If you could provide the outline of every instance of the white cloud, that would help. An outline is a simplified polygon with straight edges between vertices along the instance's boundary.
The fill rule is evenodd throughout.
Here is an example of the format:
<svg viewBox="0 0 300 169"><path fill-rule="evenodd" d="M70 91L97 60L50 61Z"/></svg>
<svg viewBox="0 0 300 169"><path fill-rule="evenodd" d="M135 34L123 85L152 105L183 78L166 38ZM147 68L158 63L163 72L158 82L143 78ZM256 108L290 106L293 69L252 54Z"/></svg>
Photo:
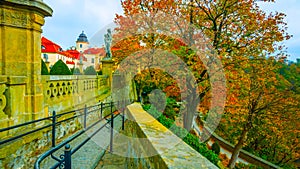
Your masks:
<svg viewBox="0 0 300 169"><path fill-rule="evenodd" d="M46 23L44 27L44 36L55 42L59 44L64 48L67 48L74 45L77 38L83 29L87 35L89 39L100 29L104 27L108 24L112 22L115 16L115 13L122 13L122 9L119 0L56 0L44 0L44 2L50 6L53 10L53 16L46 19Z"/></svg>
<svg viewBox="0 0 300 169"><path fill-rule="evenodd" d="M109 0L101 1L101 3L99 3L99 0L86 0L84 4L84 18L87 19L102 22L102 24L107 24L112 23L116 13L121 13L122 9L121 8L120 2L115 0Z"/></svg>

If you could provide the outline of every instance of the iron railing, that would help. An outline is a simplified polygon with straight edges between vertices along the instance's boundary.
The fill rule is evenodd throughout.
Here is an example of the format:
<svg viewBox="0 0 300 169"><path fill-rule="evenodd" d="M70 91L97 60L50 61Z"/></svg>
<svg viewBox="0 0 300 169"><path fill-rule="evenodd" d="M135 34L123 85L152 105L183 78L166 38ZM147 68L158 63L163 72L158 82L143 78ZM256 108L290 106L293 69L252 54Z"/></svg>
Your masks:
<svg viewBox="0 0 300 169"><path fill-rule="evenodd" d="M111 127L110 134L110 151L113 152L113 133L114 121L115 117L121 115L122 119L122 131L124 128L125 117L123 109L116 112L113 111L114 102L106 103L101 102L95 105L87 107L63 113L57 114L54 110L52 116L35 120L21 124L0 129L0 133L3 132L8 132L14 130L22 129L32 124L32 130L28 131L24 133L18 134L12 137L0 140L0 146L7 143L12 142L25 136L38 132L42 130L51 130L51 142L52 148L47 151L38 158L35 163L34 166L35 169L39 169L42 161L49 156L58 162L50 168L62 168L71 169L71 156L77 151L85 144L102 129L109 123ZM56 127L62 123L67 122L76 118L81 118L79 117L83 118L83 124L82 129L77 132L61 142L58 145L56 136L57 134ZM104 121L106 122L95 131L87 138L78 145L71 150L69 143L77 138L81 135L85 133L98 124ZM87 118L90 114L98 111L99 115L98 116L99 118L89 125L87 125ZM63 147L65 146L64 154L60 155L59 158L53 155L55 152ZM110 107L110 113L103 118L103 110ZM37 123L42 123L42 126L38 127ZM116 104L120 104L120 102L116 102Z"/></svg>

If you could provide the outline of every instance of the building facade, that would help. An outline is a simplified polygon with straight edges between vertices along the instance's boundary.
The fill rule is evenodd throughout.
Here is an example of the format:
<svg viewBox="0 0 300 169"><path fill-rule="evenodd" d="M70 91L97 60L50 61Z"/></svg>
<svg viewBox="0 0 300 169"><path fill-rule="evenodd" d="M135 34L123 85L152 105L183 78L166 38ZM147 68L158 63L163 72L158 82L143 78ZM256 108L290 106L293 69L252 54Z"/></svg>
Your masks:
<svg viewBox="0 0 300 169"><path fill-rule="evenodd" d="M94 67L96 71L102 70L101 61L105 56L105 52L106 54L104 47L98 48L99 47L90 48L88 39L83 30L82 32L79 36L76 41L76 47L74 46L67 50L63 50L60 45L59 45L44 37L43 36L41 40L42 44L41 49L42 52L41 57L44 61L44 62L49 64L50 69L58 60L62 60L70 69L73 68L78 68L83 72L87 67L92 66Z"/></svg>

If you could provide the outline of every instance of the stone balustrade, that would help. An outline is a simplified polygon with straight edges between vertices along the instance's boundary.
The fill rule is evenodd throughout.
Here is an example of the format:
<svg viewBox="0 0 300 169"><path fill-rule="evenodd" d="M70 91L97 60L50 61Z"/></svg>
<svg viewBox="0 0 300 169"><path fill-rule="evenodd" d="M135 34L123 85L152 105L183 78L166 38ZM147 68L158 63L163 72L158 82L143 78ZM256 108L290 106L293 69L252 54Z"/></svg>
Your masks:
<svg viewBox="0 0 300 169"><path fill-rule="evenodd" d="M104 93L107 93L110 87L107 85L109 84L108 80L109 80L108 76L102 75L104 76L85 76L81 75L77 76L76 75L70 76L55 76L42 76L42 80L44 91L44 98L45 104L48 108L50 112L54 110L58 112L70 109L87 102L92 99L95 99Z"/></svg>

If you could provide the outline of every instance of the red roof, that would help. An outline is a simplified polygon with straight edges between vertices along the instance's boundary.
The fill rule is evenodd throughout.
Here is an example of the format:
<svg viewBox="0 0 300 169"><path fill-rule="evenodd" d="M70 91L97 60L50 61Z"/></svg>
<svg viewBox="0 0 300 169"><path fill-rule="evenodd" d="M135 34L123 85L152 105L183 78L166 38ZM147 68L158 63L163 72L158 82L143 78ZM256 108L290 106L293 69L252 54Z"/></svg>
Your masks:
<svg viewBox="0 0 300 169"><path fill-rule="evenodd" d="M90 48L86 50L82 53L87 54L94 54L105 55L105 51L104 48Z"/></svg>
<svg viewBox="0 0 300 169"><path fill-rule="evenodd" d="M62 48L60 46L44 37L43 36L41 40L42 46L42 53L58 53L62 52Z"/></svg>
<svg viewBox="0 0 300 169"><path fill-rule="evenodd" d="M60 54L65 56L69 58L74 58L74 56L70 53L66 51L62 51L64 52L60 52Z"/></svg>
<svg viewBox="0 0 300 169"><path fill-rule="evenodd" d="M79 60L80 58L80 52L79 51L70 49L71 50L64 51L68 53L72 56L73 59Z"/></svg>
<svg viewBox="0 0 300 169"><path fill-rule="evenodd" d="M73 61L66 61L66 64L70 64L75 65L75 62Z"/></svg>

